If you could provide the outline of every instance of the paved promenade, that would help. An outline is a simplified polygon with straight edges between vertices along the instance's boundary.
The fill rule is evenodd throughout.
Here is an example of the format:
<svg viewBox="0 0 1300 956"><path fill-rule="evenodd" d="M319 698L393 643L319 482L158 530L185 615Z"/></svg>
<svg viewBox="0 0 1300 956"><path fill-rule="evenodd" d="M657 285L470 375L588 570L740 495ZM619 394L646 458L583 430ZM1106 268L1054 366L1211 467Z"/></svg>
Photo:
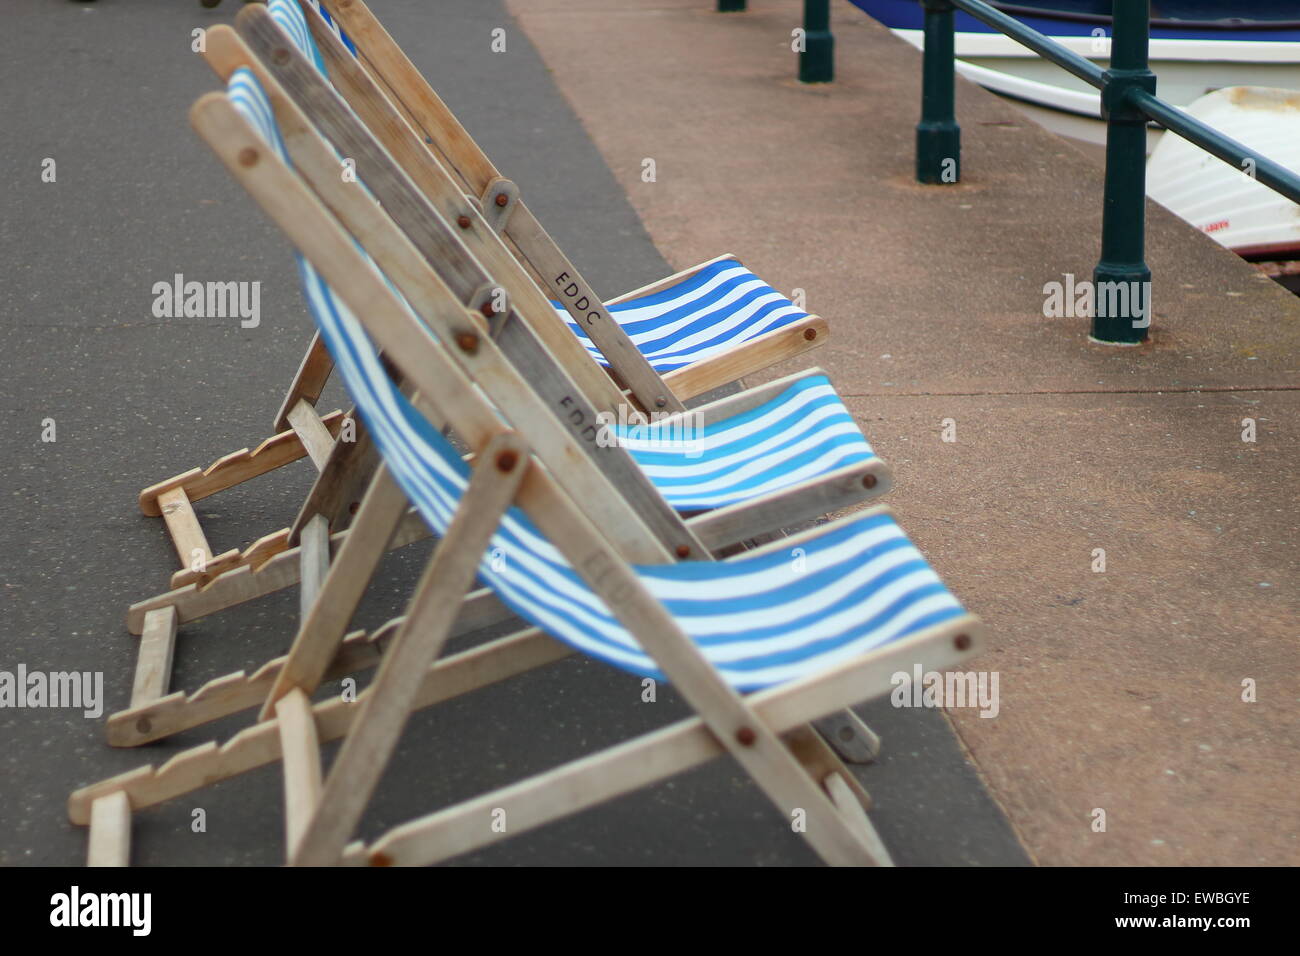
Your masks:
<svg viewBox="0 0 1300 956"><path fill-rule="evenodd" d="M810 309L829 318L833 339L818 355L897 477L890 503L947 579L990 626L994 650L981 664L1001 673L1002 711L996 720L952 714L961 741L1036 861L1043 864L1295 864L1300 862L1300 764L1298 505L1300 303L1166 211L1150 207L1148 260L1154 274L1154 335L1144 348L1122 349L1088 344L1086 318L1043 318L1045 283L1091 277L1100 239L1101 171L1094 162L980 89L960 84L964 182L958 187L920 187L913 182L913 129L919 109L920 55L844 1L833 4L837 77L832 86L800 86L788 40L803 8L796 0L753 0L747 13L718 15L709 0L509 0L512 8L633 203L655 244L675 268L730 250L779 288L804 288ZM1242 442L1244 418L1255 419L1257 441ZM1097 807L1106 810L1106 833L1090 828ZM642 181L644 159L654 158L657 182ZM955 423L956 443L940 440L945 418ZM1241 701L1246 679L1256 682L1257 702ZM1093 572L1094 549L1105 549L1106 571Z"/></svg>
<svg viewBox="0 0 1300 956"><path fill-rule="evenodd" d="M991 652L976 666L1000 673L1000 715L892 709L886 700L861 710L885 740L882 759L859 774L879 805L872 817L899 864L1300 863L1296 528L1298 302L1159 208L1150 214L1150 262L1156 277L1154 340L1138 350L1088 345L1085 319L1043 319L1043 283L1090 274L1098 248L1101 171L1090 160L974 87L960 87L966 183L924 190L910 180L920 58L845 2L833 7L839 77L831 87L800 87L788 44L801 7L793 0L752 0L753 12L722 17L701 0L372 0L372 7L598 289L611 296L727 250L831 321L832 341L808 360L825 366L896 477L889 503L953 588L989 624ZM233 0L210 12L186 0L9 0L0 32L0 165L10 176L0 223L0 336L5 520L0 523L1 669L102 671L108 712L126 705L137 642L122 626L127 603L158 591L176 561L160 521L137 512L138 489L263 438L310 333L288 245L187 126L186 109L218 83L190 48L191 29L234 19ZM409 817L662 725L685 712L667 693L653 709L640 703L638 680L572 659L499 688L417 715L361 829L368 838ZM816 860L732 764L721 762L466 858L469 864L793 865ZM63 805L70 790L211 739L198 731L137 751L107 748L102 723L72 710L0 710L0 864L74 864L84 858L86 832L67 823ZM134 861L144 864L277 864L282 857L281 781L267 768L137 816ZM173 687L188 688L286 649L296 624L297 593L288 592L182 628ZM311 478L307 466L211 497L197 509L216 552L290 522ZM261 323L154 318L152 286L179 273L191 279L261 281ZM389 558L356 623L371 627L400 611L429 550L419 545ZM1256 420L1257 442L1241 442L1242 418ZM41 181L44 159L57 160L57 182ZM505 30L506 53L490 52L493 30ZM40 441L45 419L57 421L57 442ZM1241 701L1244 679L1257 682L1257 703ZM1096 807L1107 811L1107 832L1090 829ZM243 717L215 726L224 738L243 725ZM335 387L322 406L346 404Z"/></svg>

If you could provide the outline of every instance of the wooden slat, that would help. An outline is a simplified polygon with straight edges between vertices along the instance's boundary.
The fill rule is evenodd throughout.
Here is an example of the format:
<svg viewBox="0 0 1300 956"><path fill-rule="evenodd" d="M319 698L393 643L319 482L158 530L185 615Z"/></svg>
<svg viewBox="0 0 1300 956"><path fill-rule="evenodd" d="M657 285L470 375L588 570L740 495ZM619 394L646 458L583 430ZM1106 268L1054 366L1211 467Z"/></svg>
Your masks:
<svg viewBox="0 0 1300 956"><path fill-rule="evenodd" d="M600 298L521 200L514 202L506 232L530 268L545 279L546 294L560 302L588 334L644 408L677 411L683 407L604 305ZM359 31L354 40L369 66L382 77L387 89L395 93L407 115L414 119L424 135L409 137L420 146L437 145L440 156L469 184L474 195L488 195L491 184L499 178L486 156L363 3L340 4L340 11ZM317 12L306 5L303 10L341 90L372 130L383 139L387 129L400 136L400 129L361 84L348 86L349 71L363 72ZM561 330L573 341L549 308L535 313L525 308L525 314L548 345L577 373L577 364L594 365L589 356L557 341ZM459 188L443 165L427 148L403 150L402 145L386 138L383 142L418 182L421 174L420 163L443 170L444 187ZM583 376L574 374L580 385L587 387ZM599 400L599 392L588 392L591 398ZM488 262L490 271L497 272L496 264Z"/></svg>
<svg viewBox="0 0 1300 956"><path fill-rule="evenodd" d="M138 707L166 695L170 681L177 628L177 615L174 607L168 606L147 612L140 642L131 698L131 707Z"/></svg>
<svg viewBox="0 0 1300 956"><path fill-rule="evenodd" d="M228 488L281 467L305 456L306 451L294 431L290 429L268 438L253 450L245 448L224 456L205 469L193 469L146 488L139 494L139 506L144 514L154 516L161 514L159 500L166 492L177 489L184 490L190 502L194 502ZM323 417L322 421L333 437L337 435L344 413L339 410Z"/></svg>
<svg viewBox="0 0 1300 956"><path fill-rule="evenodd" d="M262 706L287 659L287 655L271 659L250 675L240 671L210 680L190 694L179 692L110 715L107 722L108 738L111 747L132 747L158 740L244 710ZM377 665L379 659L377 645L393 634L403 618L398 617L371 633L359 631L347 636L322 677L323 682L355 674ZM467 635L485 628L509 624L522 628L522 622L486 588L472 593L462 604L451 637Z"/></svg>
<svg viewBox="0 0 1300 956"><path fill-rule="evenodd" d="M97 798L120 790L127 792L136 811L270 763L280 757L279 735L274 721L263 721L249 726L221 746L211 742L180 752L159 767L145 766L80 789L70 796L68 806L70 821L83 826L89 822L91 804ZM414 708L431 706L567 657L573 650L532 628L444 658L430 668ZM312 706L322 744L343 736L352 725L358 710L355 703L336 697Z"/></svg>
<svg viewBox="0 0 1300 956"><path fill-rule="evenodd" d="M769 332L748 341L742 346L666 374L663 379L677 397L685 400L703 394L800 354L827 341L829 332L825 320L815 316L793 325Z"/></svg>
<svg viewBox="0 0 1300 956"><path fill-rule="evenodd" d="M289 547L289 529L285 528L263 536L255 541L245 550L234 549L215 556L201 572L190 569L181 569L173 573L169 583L173 591L192 584L205 587L221 575L245 566L257 568Z"/></svg>
<svg viewBox="0 0 1300 956"><path fill-rule="evenodd" d="M726 253L646 285L625 293L607 301L606 305L616 305L637 298L654 294L678 284L695 275L706 268L725 261L738 261L734 254Z"/></svg>
<svg viewBox="0 0 1300 956"><path fill-rule="evenodd" d="M666 416L660 420L661 428L670 429L675 422L698 423L708 426L752 410L770 400L792 386L809 378L828 375L823 368L814 367L727 395L707 403L697 405L680 415Z"/></svg>
<svg viewBox="0 0 1300 956"><path fill-rule="evenodd" d="M318 471L323 469L329 458L335 442L334 437L324 425L314 407L305 400L299 400L288 413L289 422Z"/></svg>
<svg viewBox="0 0 1300 956"><path fill-rule="evenodd" d="M391 36L364 3L339 3L335 0L325 0L324 7L353 41L368 63L398 97L410 115L417 118L428 139L458 172L466 186L477 196L500 174L488 157L406 56Z"/></svg>
<svg viewBox="0 0 1300 956"><path fill-rule="evenodd" d="M196 558L201 558L200 564L205 565L213 556L190 500L184 488L174 488L159 495L157 501L183 568L193 568Z"/></svg>
<svg viewBox="0 0 1300 956"><path fill-rule="evenodd" d="M815 676L749 695L746 700L769 726L781 732L842 707L890 692L893 673L918 663L925 671L954 667L982 650L983 626L970 615L931 628L842 663ZM159 767L144 766L79 789L68 800L69 820L76 825L88 824L93 801L108 794L125 790L137 811L273 762L280 756L278 729L270 721L253 724L221 746L210 743L179 753ZM432 665L412 709L434 705L560 659L572 652L569 648L533 628L451 656ZM642 765L651 780L685 770L722 752L717 740L697 716L621 747L637 750L628 759L632 766ZM336 698L313 706L320 740L325 743L346 734L357 713L356 705ZM673 744L678 734L697 739L703 747L697 759L690 759ZM603 790L602 800L640 785L623 777L616 788ZM582 808L574 803L566 808L551 807L551 820Z"/></svg>
<svg viewBox="0 0 1300 956"><path fill-rule="evenodd" d="M880 496L889 490L892 484L888 468L879 458L867 462L842 467L824 475L751 500L709 511L692 518L688 523L694 533L712 551L768 533L782 530ZM780 539L771 548L792 547L798 542Z"/></svg>
<svg viewBox="0 0 1300 956"><path fill-rule="evenodd" d="M581 275L537 220L525 203L520 201L513 211L507 232L529 266L537 273L548 279L547 294L562 304L605 357L614 373L644 409L652 411L681 411L685 407L610 313L594 289ZM592 359L584 354L585 360L590 363Z"/></svg>
<svg viewBox="0 0 1300 956"><path fill-rule="evenodd" d="M358 701L359 715L330 770L317 811L290 860L294 865L324 865L338 862L396 746L421 689L424 677L448 639L458 606L474 581L478 564L531 464L527 446L515 433L505 432L493 437L479 452L469 483L452 520L419 582L405 621L388 650L372 683Z"/></svg>
<svg viewBox="0 0 1300 956"><path fill-rule="evenodd" d="M279 410L276 414L273 427L277 432L290 429L289 411L302 400L313 406L319 398L333 368L333 361L318 330L313 336Z"/></svg>
<svg viewBox="0 0 1300 956"><path fill-rule="evenodd" d="M361 498L378 465L379 456L366 429L354 410L348 415L354 420L355 440L335 442L330 458L313 484L290 530L289 541L296 544L296 537L307 520L314 515L325 515L332 530L347 524L359 506Z"/></svg>
<svg viewBox="0 0 1300 956"><path fill-rule="evenodd" d="M242 566L222 575L205 587L192 584L137 602L127 609L127 628L131 634L142 634L145 616L150 610L170 605L175 606L180 625L299 583L299 549L291 548L277 554L259 566ZM390 550L429 537L430 532L420 516L412 508L404 517L390 544ZM331 535L331 548L336 551L346 539L348 530Z"/></svg>
<svg viewBox="0 0 1300 956"><path fill-rule="evenodd" d="M295 689L276 702L276 715L283 761L283 767L287 860L295 854L320 801L322 786L320 747L310 700L302 691Z"/></svg>
<svg viewBox="0 0 1300 956"><path fill-rule="evenodd" d="M127 793L119 791L100 797L92 802L90 814L90 827L87 865L91 867L124 867L129 865L131 828L131 805Z"/></svg>
<svg viewBox="0 0 1300 956"><path fill-rule="evenodd" d="M363 500L354 524L316 592L302 604L302 622L287 662L281 670L261 712L260 720L269 718L278 699L294 688L314 692L342 641L354 612L407 507L407 500L386 466L380 466ZM458 608L463 594L458 596L451 612ZM312 521L324 522L320 515Z"/></svg>
<svg viewBox="0 0 1300 956"><path fill-rule="evenodd" d="M323 586L330 568L330 537L328 523L324 516L318 514L307 522L302 533L300 547L300 619L305 622ZM389 529L390 536L401 513L401 508Z"/></svg>
<svg viewBox="0 0 1300 956"><path fill-rule="evenodd" d="M836 806L858 832L859 836L868 847L872 864L880 866L894 866L886 847L866 813L866 809L854 792L845 774L835 773L827 776L822 782Z"/></svg>

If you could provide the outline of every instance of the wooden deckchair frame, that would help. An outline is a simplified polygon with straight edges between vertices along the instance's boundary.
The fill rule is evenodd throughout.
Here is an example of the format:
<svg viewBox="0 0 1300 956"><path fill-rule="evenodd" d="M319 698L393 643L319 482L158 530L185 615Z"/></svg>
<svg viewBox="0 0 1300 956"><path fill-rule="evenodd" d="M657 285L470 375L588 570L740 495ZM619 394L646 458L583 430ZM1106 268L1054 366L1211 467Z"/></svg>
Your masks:
<svg viewBox="0 0 1300 956"><path fill-rule="evenodd" d="M120 746L142 743L169 733L192 703L205 702L202 713L210 713L219 699L238 706L247 698L236 690L242 684L256 684L261 676L232 675L200 689L193 698L167 694L166 676L176 624L303 580L302 605L307 609L328 568L331 545L328 523L312 510L314 491L293 530L310 530L310 536L293 552L262 554L260 541L213 582L201 580L132 607L127 624L134 634L143 632L137 674L155 678L145 683L138 675L130 707L110 718L110 741ZM390 236L381 242L383 264L413 302L441 283L403 238L397 240L390 223L359 190L343 188L339 182L337 157L263 63L279 62L287 86L305 85L326 99L320 107L340 117L347 115L308 63L293 50L277 55L285 40L268 17L260 26L266 57L260 61L232 32L214 29L208 43L209 55L223 79L241 65L254 70L273 101L297 166L355 235ZM679 557L709 551L861 501L872 490L882 494L889 487L881 462L852 466L751 503L713 511L697 522L711 533L707 546L692 535L696 522L688 524L684 538L672 530L681 526L676 514L662 505L660 539ZM424 222L440 222L437 211L419 205L424 199L410 187L402 191L400 176L373 145L359 141L354 123L352 144L357 155L370 154L378 164L373 187L389 211L414 203ZM870 730L847 714L839 722L856 735L846 741L838 734L830 735L842 752L859 760L870 759L879 745ZM776 390L770 386L715 404L732 415L758 403ZM409 517L387 546L409 543L421 527ZM638 471L642 494L633 513L646 514L646 503L659 496ZM342 484L344 470L327 467L316 487ZM546 363L550 357L535 347L524 364ZM444 324L438 331L446 340L458 340L461 332ZM349 452L346 443L336 443L335 456ZM395 501L390 521L400 519ZM338 545L348 531L333 536ZM571 399L562 391L561 405ZM636 484L619 483L624 491Z"/></svg>
<svg viewBox="0 0 1300 956"><path fill-rule="evenodd" d="M529 446L502 426L452 353L426 336L307 188L272 155L223 94L204 96L192 109L192 121L234 175L304 251L344 302L364 321L374 342L390 355L416 390L418 404L456 422L463 439L479 450L469 486L372 683L345 722L354 725L326 779L320 775L319 744L341 728L322 724L307 695L316 688L310 679L266 700L274 718L244 732L221 749L213 745L179 756L158 771L147 767L74 793L68 807L74 822L91 823L92 862L120 862L129 856L130 810L274 759L277 747L284 764L288 858L293 863L316 864L363 859L375 864L429 862L491 840L460 825L486 801L507 796L518 805L528 827L699 763L721 748L733 755L782 811L802 810L808 822L806 838L823 859L833 863L888 862L847 773L817 736L803 729L783 744L780 709L767 722L750 701L787 701L780 691L817 691L797 699L814 716L843 705L828 698L827 688L860 700L863 669L924 649L951 662L975 651L979 624L968 615L784 688L746 699L732 691L639 580L622 553L629 542L609 538L535 459ZM429 698L429 680L438 681L438 656L491 533L512 501L522 507L647 650L700 717L412 823L389 834L367 856L346 846L411 711ZM323 639L320 631L302 629L286 666ZM493 645L491 653L537 636L532 629ZM326 602L335 581L332 574L316 603ZM367 497L383 493L383 469ZM884 690L888 680L881 670L871 686ZM466 659L459 654L441 664L454 668ZM465 683L482 687L483 670ZM461 692L451 681L445 691Z"/></svg>
<svg viewBox="0 0 1300 956"><path fill-rule="evenodd" d="M610 361L614 376L628 385L628 395L645 408L680 410L685 400L823 343L827 324L817 315L754 339L742 347L660 378L524 203L515 184L504 178L363 4L348 8L348 19L376 52L375 60L353 58L315 10L303 5L303 13L340 89L384 145L452 221L467 222L472 235L485 230L499 233L510 262L495 258L504 268L525 267L544 284L562 275L579 290L563 302ZM163 516L183 567L172 577L172 587L208 582L247 563L259 564L296 543L301 525L262 536L245 549L213 554L191 505L195 501L308 455L322 471L343 416L338 411L322 417L314 409L333 365L326 351L314 336L275 419L276 434L251 451L245 449L226 455L206 469L194 469L144 489L139 498L143 513ZM535 311L535 328L598 409L623 398L570 332L548 309ZM334 471L353 476L348 480L327 474L321 483L333 492L325 516L334 530L357 503L358 477L374 459L353 465L354 450L346 448ZM226 52L235 48L217 27L204 56L224 79L231 69ZM728 257L724 256L611 300L610 304L653 292ZM589 303L582 311L572 307L578 301Z"/></svg>
<svg viewBox="0 0 1300 956"><path fill-rule="evenodd" d="M667 384L670 396L682 399L701 394L822 344L828 331L825 320L816 315L748 341L743 349L732 350L708 362L658 376L525 203L517 185L502 174L362 0L321 0L322 5L344 30L358 50L354 58L316 10L302 0L297 0L327 66L346 99L407 170L428 158L417 150L409 154L395 147L400 128L384 121L392 115L361 81L353 64L360 66L427 148L427 152L458 180L466 194L477 197L491 225L507 238L511 247L548 288L573 282L579 289L570 299L590 300L597 318L571 312L576 321L587 326L592 340L644 408L661 407L656 401ZM651 293L734 255L726 254L616 299L611 304ZM648 371L638 374L630 369L643 364ZM632 383L638 379L646 384L640 388Z"/></svg>

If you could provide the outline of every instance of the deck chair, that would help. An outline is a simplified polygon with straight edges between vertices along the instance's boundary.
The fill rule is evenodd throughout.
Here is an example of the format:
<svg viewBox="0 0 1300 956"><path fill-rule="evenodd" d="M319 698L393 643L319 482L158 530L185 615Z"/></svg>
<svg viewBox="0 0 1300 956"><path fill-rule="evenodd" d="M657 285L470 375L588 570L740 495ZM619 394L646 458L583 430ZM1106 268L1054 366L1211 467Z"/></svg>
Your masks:
<svg viewBox="0 0 1300 956"><path fill-rule="evenodd" d="M811 372L720 402L697 411L705 427L714 430L715 453L698 463L650 450L637 454L641 469L625 461L615 476L625 493L636 493L637 515L651 524L672 553L683 555L721 548L855 503L888 489L887 475L823 376ZM110 718L110 741L117 745L140 744L175 731L178 725L164 715L178 699L166 692L176 625L323 573L330 549L340 547L347 530L330 535L328 526L310 524L324 512L314 492L294 528L312 532L314 547L300 546L262 556L255 547L241 556L240 566L211 580L190 583L132 606L128 614L128 629L142 636L131 706ZM355 129L349 151L358 157L358 170L367 154L375 160L377 190L389 210L412 207L420 227L439 221L436 210L419 206L420 196L373 144L356 138ZM376 212L357 190L341 188L337 159L318 146L302 167L315 171L318 189L352 208L340 209L355 233L376 230L362 219ZM296 116L297 141L309 148L308 123L272 75L262 72L280 111ZM551 397L568 418L592 421L592 410L577 412L571 384L552 381ZM411 516L389 543L398 547L425 533L418 520ZM524 358L535 371L530 379L545 378L550 359L534 344ZM214 29L208 45L228 62L237 50L238 37L225 44ZM680 512L715 509L685 530L659 492ZM421 262L409 258L395 267L418 287ZM863 745L856 748L856 759L868 759L875 747L870 736L860 727ZM426 231L426 241L448 243L456 239L445 222L441 238ZM444 329L451 339L477 335L477 330ZM317 487L337 488L327 469ZM309 65L299 61L299 77L315 78ZM263 69L245 49L239 61ZM606 467L621 460L607 451L602 456ZM296 60L286 55L283 66L291 72ZM210 702L227 698L213 692L205 696ZM481 271L471 284L489 281ZM755 430L761 421L769 423L765 431ZM699 473L714 476L701 483Z"/></svg>
<svg viewBox="0 0 1300 956"><path fill-rule="evenodd" d="M279 759L284 773L286 858L292 864L419 865L443 860L502 838L490 817L505 810L513 835L730 753L787 819L802 818L808 844L829 864L888 863L849 774L805 726L806 720L891 689L890 675L903 668L952 666L978 650L982 626L960 606L884 508L868 511L726 560L671 563L665 550L649 563L629 562L620 532L590 520L591 502L578 499L468 375L448 340L436 338L285 163L275 144L256 132L268 115L235 84L230 93L205 95L192 109L192 122L236 177L300 248L304 283L314 317L383 459L380 471L413 502L440 540L372 681L355 704L310 702L320 678L310 662L338 646L334 593L348 578L332 573L316 598L315 623L300 630L286 668L301 676L268 696L264 719L221 746L209 745L77 791L68 800L72 822L90 825L91 863L128 861L132 812ZM669 680L698 716L401 826L369 846L349 842L413 710L559 658L573 649L638 675ZM441 651L477 574L531 628L442 660ZM468 467L440 430L449 420L476 454ZM320 745L341 736L344 742L326 777L321 770ZM380 349L412 388L413 401L392 380ZM441 304L452 314L463 307L444 285ZM508 567L487 559L495 550L511 555ZM800 549L804 564L791 565L790 544Z"/></svg>
<svg viewBox="0 0 1300 956"><path fill-rule="evenodd" d="M643 436L630 442L640 477L619 481L617 494L631 505L633 511L607 510L602 519L628 536L650 533L655 546L679 557L706 555L784 525L794 524L860 501L889 487L887 474L823 375L815 370L695 410L705 432L697 459L669 450L653 434L658 427L671 428L674 420L639 428ZM193 584L132 606L127 618L132 633L142 633L132 705L109 718L109 741L118 747L146 743L255 704L280 662L273 662L249 678L241 673L209 683L191 695L166 692L176 625L303 580L304 609L329 568L330 545L343 563L351 530L313 538L256 568L247 567L202 587ZM336 162L327 143L306 128L274 78L265 76L272 93L299 133L289 137L298 167L308 173L354 235L366 235L411 302L423 302L431 324L440 320L428 296L442 281L366 193L343 187L335 174ZM403 545L426 534L415 514L399 515L400 502L390 496L387 514L397 529L385 526L361 566L342 565L362 586L372 570L370 564L384 548ZM851 715L845 713L821 728L849 759L868 761L879 745L872 733ZM563 434L539 407L521 422L538 436L552 433L549 448L562 447L567 455L549 459L567 481L582 453L560 445ZM518 392L527 387L517 375L503 383L500 369L485 385L501 406L521 408ZM488 599L470 602L463 629L502 621L502 608ZM599 502L607 487L598 471L583 478L590 499ZM459 342L466 331L444 321L437 331L444 341ZM272 108L249 91L273 135L278 135ZM606 468L627 454L622 447L601 450ZM492 339L485 336L473 364L496 351ZM688 512L712 509L683 523L673 510ZM250 77L235 86L261 90ZM357 522L368 513L367 500L363 500Z"/></svg>
<svg viewBox="0 0 1300 956"><path fill-rule="evenodd" d="M604 305L519 199L517 188L497 175L491 164L382 31L372 42L386 51L386 61L397 62L410 99L413 77L424 88L418 111L424 125L437 124L433 134L418 135L406 121L411 115L392 91L377 82L315 9L308 8L314 30L324 44L324 57L295 0L273 0L269 8L249 11L265 26L273 20L324 75L326 58L344 93L404 169L449 220L460 223L473 249L525 307L537 332L598 410L613 411L626 400L659 412L681 410L683 401L825 341L825 321L800 309L727 255ZM213 553L192 506L195 501L306 456L323 472L334 442L353 422L342 410L321 416L314 408L330 371L329 353L314 339L275 420L279 433L251 451L244 449L146 488L138 498L144 514L162 515L183 566L172 577L172 587L207 580L250 561L262 563L297 540L296 527L260 536L247 549ZM333 489L331 525L339 528L357 502L362 480L338 481L329 476L323 482ZM210 31L206 59L225 80L232 68L230 35L221 28ZM363 477L375 458L363 439L335 467ZM563 299L548 310L521 263ZM492 183L492 200L484 205L461 171L467 169L474 182ZM433 152L445 146L446 168ZM566 315L573 335L566 333L558 315ZM616 378L610 379L593 359L599 360ZM614 379L630 385L626 397ZM263 30L262 39L279 37Z"/></svg>

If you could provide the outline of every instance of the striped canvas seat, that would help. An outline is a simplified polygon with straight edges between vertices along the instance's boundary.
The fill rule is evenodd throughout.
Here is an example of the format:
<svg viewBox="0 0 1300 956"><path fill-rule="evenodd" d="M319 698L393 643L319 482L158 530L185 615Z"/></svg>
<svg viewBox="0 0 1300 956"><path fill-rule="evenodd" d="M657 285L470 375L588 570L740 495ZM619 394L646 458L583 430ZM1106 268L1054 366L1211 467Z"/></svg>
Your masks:
<svg viewBox="0 0 1300 956"><path fill-rule="evenodd" d="M755 409L710 424L697 436L684 429L654 424L614 428L619 439L670 504L681 511L702 510L738 503L824 475L835 469L872 460L876 457L826 376L814 375L801 379Z"/></svg>
<svg viewBox="0 0 1300 956"><path fill-rule="evenodd" d="M626 447L671 506L686 513L739 503L807 481L843 467L865 463L877 457L825 376L808 376L751 411L711 423L698 434L654 424L624 427L612 422L610 434ZM232 76L229 89L267 138L279 136L270 106L252 74L245 71Z"/></svg>
<svg viewBox="0 0 1300 956"><path fill-rule="evenodd" d="M744 553L725 561L637 567L635 572L730 684L741 691L766 687L812 674L841 661L964 614L961 607L895 522L888 515L874 514L829 526L788 552ZM469 469L451 445L394 387L363 328L308 262L299 257L305 296L347 388L396 481L434 532L445 534L468 482ZM480 578L519 616L585 653L636 674L663 679L663 674L612 612L518 507L507 511L479 565ZM240 71L230 80L230 99L284 156L268 105L251 73Z"/></svg>
<svg viewBox="0 0 1300 956"><path fill-rule="evenodd" d="M792 302L734 259L711 264L665 290L609 306L609 311L656 371L662 375L730 351L763 334L808 319L810 314L796 307ZM593 357L603 365L609 364L596 346L559 303L551 303Z"/></svg>
<svg viewBox="0 0 1300 956"><path fill-rule="evenodd" d="M810 315L734 259L712 264L666 289L607 307L655 371L661 375L681 369L738 348L759 336L808 319ZM323 74L327 72L297 0L271 0L268 11ZM611 364L559 302L552 302L559 316L580 340L592 358L607 368ZM355 45L315 0L307 0L318 10L355 56Z"/></svg>

